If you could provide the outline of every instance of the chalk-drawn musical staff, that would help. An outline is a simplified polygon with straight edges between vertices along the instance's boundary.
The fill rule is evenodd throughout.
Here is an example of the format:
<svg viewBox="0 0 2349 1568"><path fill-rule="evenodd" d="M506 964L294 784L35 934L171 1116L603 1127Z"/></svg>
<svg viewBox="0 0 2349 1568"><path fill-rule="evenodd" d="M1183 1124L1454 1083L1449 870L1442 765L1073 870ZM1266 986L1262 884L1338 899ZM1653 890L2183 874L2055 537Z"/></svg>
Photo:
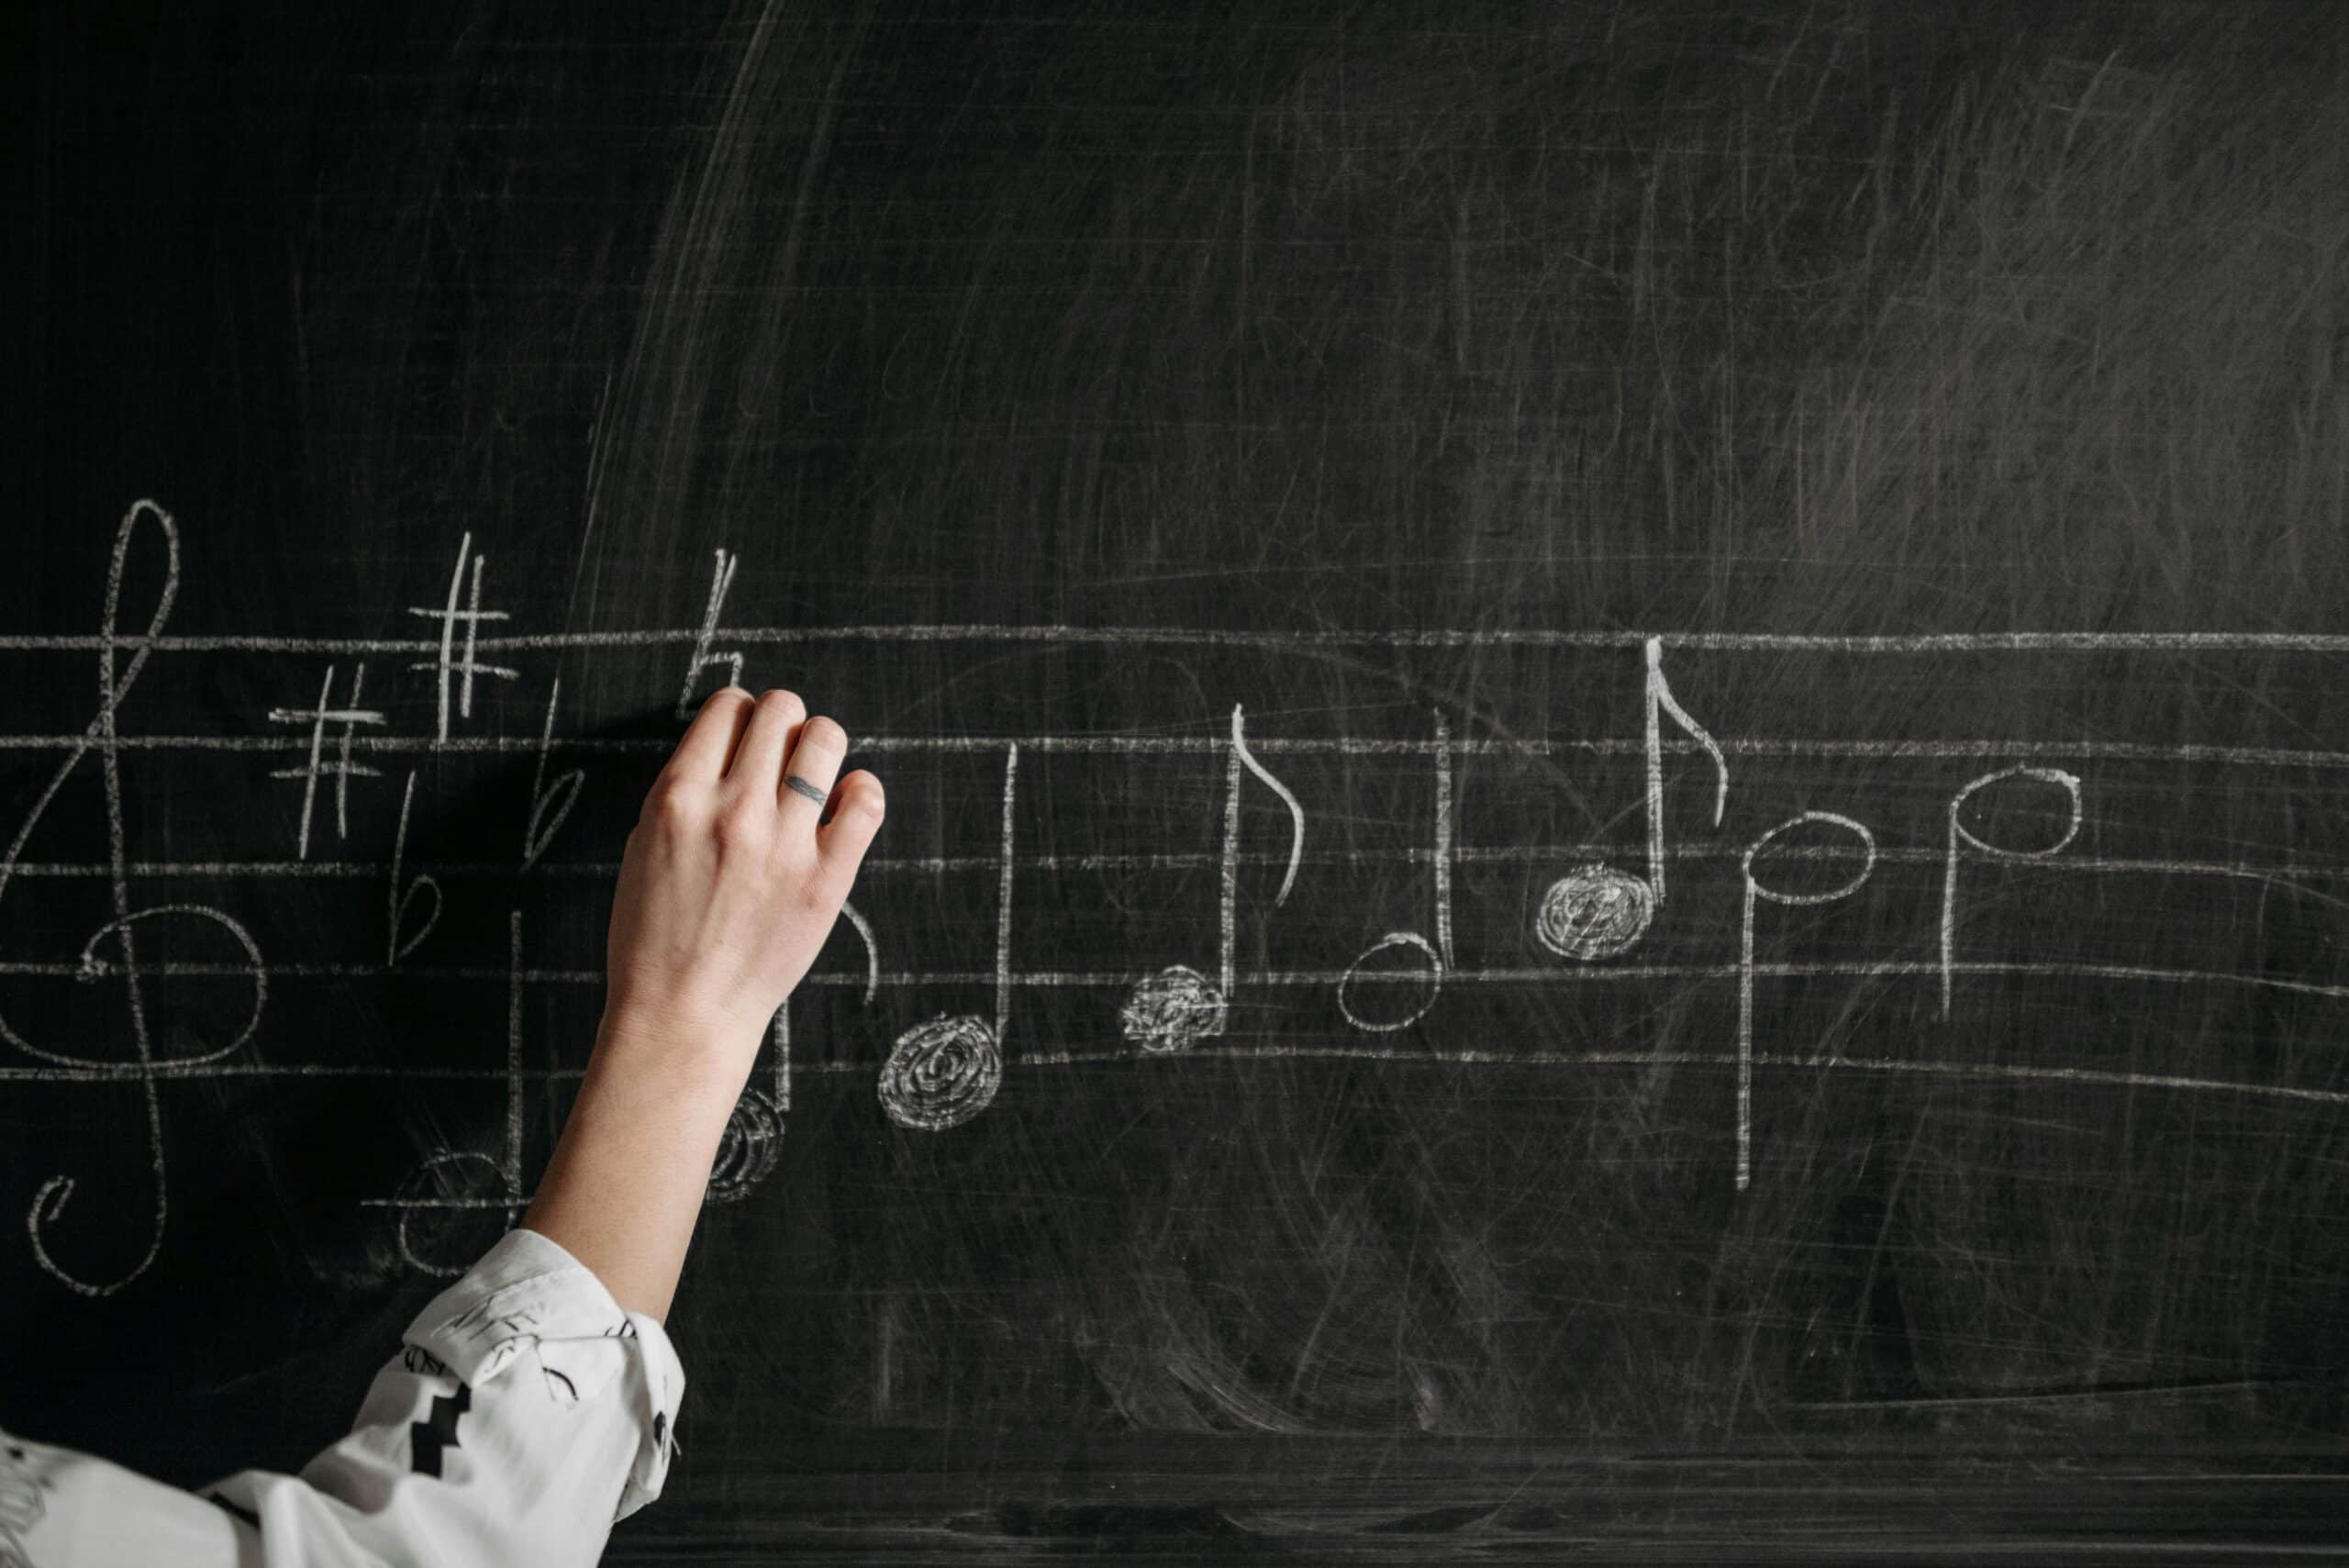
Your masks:
<svg viewBox="0 0 2349 1568"><path fill-rule="evenodd" d="M1152 1058L1354 1061L1530 1067L1690 1063L1735 1075L1735 1185L1753 1183L1756 1069L2221 1095L2288 1105L2349 1106L2349 1091L2321 1082L2250 1082L2210 1072L1848 1053L1769 1034L1768 985L1795 979L1904 980L1948 1017L1959 981L2049 979L2177 989L2234 987L2349 1005L2338 977L2103 951L1992 961L1977 882L1995 865L2031 865L2060 878L2221 879L2329 900L2349 866L2073 851L2112 824L2087 810L2087 764L2349 770L2349 751L2103 739L1735 735L1719 740L1682 705L1665 666L1680 651L1852 659L2143 653L2340 654L2349 639L2233 635L2001 634L1878 638L1441 630L1384 634L1055 627L728 627L724 616L740 558L720 550L697 627L551 635L503 628L507 613L481 607L484 562L467 533L429 637L340 638L167 632L180 578L180 529L161 506L142 500L120 520L96 633L0 639L0 652L91 653L98 669L98 710L78 734L0 734L0 755L50 770L0 856L0 908L28 910L29 883L76 878L106 889L110 913L77 951L0 954L0 1035L24 1060L0 1064L0 1083L82 1084L139 1095L153 1192L142 1257L109 1273L81 1263L66 1236L77 1177L60 1172L33 1184L26 1228L36 1263L73 1292L101 1296L141 1277L162 1253L170 1203L161 1086L181 1082L368 1080L498 1092L502 1129L492 1149L433 1148L386 1198L403 1260L436 1273L462 1266L429 1231L436 1213L515 1217L527 1201L528 1089L577 1079L577 1066L523 1064L524 997L545 988L584 993L602 983L593 954L524 961L522 913L509 914L506 963L466 962L444 914L488 888L609 879L618 868L566 830L598 755L658 760L667 737L564 734L562 682L507 734L505 708L473 702L477 678L520 682L533 657L567 651L667 661L686 651L685 697L713 668L740 682L747 649L799 643L1176 646L1281 652L1376 643L1397 648L1531 647L1638 656L1642 713L1637 735L1461 736L1440 711L1425 731L1403 735L1251 735L1243 705L1188 733L876 734L859 748L899 759L1002 759L997 841L954 854L873 858L860 899L923 887L941 911L993 895L991 962L885 964L873 923L853 902L843 913L863 959L807 976L809 994L852 989L873 1018L811 1061L793 1062L790 1003L773 1018L766 1062L729 1120L707 1195L713 1204L748 1200L776 1166L798 1074L864 1080L895 1129L944 1135L991 1110L1012 1071ZM1211 872L1218 891L1214 960L1146 970L1020 963L1013 895L1019 877L1111 870ZM242 1061L274 984L369 984L429 987L504 982L503 1065L305 1060L298 1049ZM1018 839L1019 773L1031 756L1079 758L1103 768L1146 757L1197 757L1222 766L1222 837L1199 850L1094 853ZM1736 999L1735 1048L1373 1040L1424 1022L1444 994L1539 985L1679 987ZM302 785L292 858L133 860L124 810L137 759L216 756ZM1561 757L1635 767L1644 821L1636 840L1522 846L1464 841L1454 783L1464 758ZM1345 940L1284 969L1241 962L1241 891L1259 873L1284 909L1309 862L1407 872L1431 902L1348 960ZM1936 809L1908 832L1869 799L1847 797L1718 843L1674 828L1666 786L1688 764L1709 788L1711 830L1731 825L1731 758L1839 765L1838 789L1865 789L1858 764L1928 769ZM468 862L435 854L430 797L408 770L384 858L356 851L370 813L362 782L414 756L530 758L518 850ZM316 702L271 710L253 734L126 733L118 719L134 684L157 655L299 659ZM145 905L132 895L142 879L263 888L292 878L352 888L367 933L361 960L300 953L267 960L245 927L195 892ZM1334 756L1357 768L1426 769L1432 814L1371 849L1313 844L1288 760ZM1878 920L1907 907L1897 950L1765 958L1771 910L1844 901ZM22 988L65 980L119 988L128 1021L123 1042L65 1046L23 1022ZM1559 963L1477 962L1477 865L1553 865L1567 854L1572 869L1500 915ZM1041 988L1095 991L1119 1003L1113 1044L1009 1039L1021 994ZM95 758L109 840L104 856L28 858L51 805ZM403 734L366 684L366 662L388 657L433 675L432 717ZM1626 962L1668 902L1719 943L1680 962ZM172 1004L182 983L225 981L247 993L235 1027L201 1033ZM161 585L143 628L124 627L127 572L139 539L161 543ZM1333 996L1352 1034L1316 1040L1278 1028L1281 997ZM988 995L993 1007L906 1022L897 1000L947 985ZM1259 846L1242 839L1245 793L1261 787L1287 811L1288 832ZM1230 1039L1235 999L1262 992L1267 1028ZM924 933L890 921L892 952L925 952ZM2040 831L1996 827L1992 810L2031 811ZM331 794L337 850L317 829ZM1742 761L1739 802L1764 793Z"/></svg>

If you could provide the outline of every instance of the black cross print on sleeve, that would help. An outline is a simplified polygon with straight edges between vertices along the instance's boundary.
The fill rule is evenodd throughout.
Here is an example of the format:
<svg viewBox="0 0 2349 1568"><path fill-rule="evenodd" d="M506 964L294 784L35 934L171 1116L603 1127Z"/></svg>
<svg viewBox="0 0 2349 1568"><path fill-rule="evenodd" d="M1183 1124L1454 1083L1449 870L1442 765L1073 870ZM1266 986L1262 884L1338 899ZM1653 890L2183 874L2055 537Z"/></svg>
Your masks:
<svg viewBox="0 0 2349 1568"><path fill-rule="evenodd" d="M441 1476L443 1450L458 1447L457 1424L459 1417L470 1408L470 1386L460 1384L453 1396L434 1396L428 1420L411 1424L412 1472L436 1478Z"/></svg>

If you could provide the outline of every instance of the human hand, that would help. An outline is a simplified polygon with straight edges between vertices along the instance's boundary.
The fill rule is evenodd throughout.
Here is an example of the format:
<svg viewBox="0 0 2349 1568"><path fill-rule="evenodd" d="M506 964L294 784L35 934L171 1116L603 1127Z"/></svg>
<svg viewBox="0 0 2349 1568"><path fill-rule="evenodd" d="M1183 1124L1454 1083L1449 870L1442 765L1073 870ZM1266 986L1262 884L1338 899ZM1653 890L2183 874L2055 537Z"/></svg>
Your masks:
<svg viewBox="0 0 2349 1568"><path fill-rule="evenodd" d="M624 853L608 936L605 1030L659 1052L679 1050L746 1075L766 1024L808 968L831 929L885 813L885 791L876 777L862 770L836 777L850 743L841 727L828 717L809 717L796 694L771 689L754 700L740 688L727 687L708 697L651 787ZM807 795L785 783L804 781Z"/></svg>

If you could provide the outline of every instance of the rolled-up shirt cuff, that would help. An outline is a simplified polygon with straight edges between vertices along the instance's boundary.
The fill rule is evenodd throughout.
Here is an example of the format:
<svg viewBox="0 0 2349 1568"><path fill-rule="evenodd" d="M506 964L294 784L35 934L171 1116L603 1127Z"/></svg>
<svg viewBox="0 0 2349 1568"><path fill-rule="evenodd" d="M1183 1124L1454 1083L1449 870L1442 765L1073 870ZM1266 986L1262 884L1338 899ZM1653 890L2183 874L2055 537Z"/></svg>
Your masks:
<svg viewBox="0 0 2349 1568"><path fill-rule="evenodd" d="M614 1518L624 1518L660 1495L676 1443L675 1424L685 1385L682 1364L662 1324L644 1314L624 1310L596 1274L558 1243L537 1232L518 1227L500 1239L464 1275L426 1305L402 1335L414 1371L434 1370L413 1360L420 1352L473 1387L497 1377L527 1347L536 1344L540 1362L581 1402L598 1398L620 1368L597 1340L632 1340L642 1359L643 1377L630 1396L640 1440Z"/></svg>

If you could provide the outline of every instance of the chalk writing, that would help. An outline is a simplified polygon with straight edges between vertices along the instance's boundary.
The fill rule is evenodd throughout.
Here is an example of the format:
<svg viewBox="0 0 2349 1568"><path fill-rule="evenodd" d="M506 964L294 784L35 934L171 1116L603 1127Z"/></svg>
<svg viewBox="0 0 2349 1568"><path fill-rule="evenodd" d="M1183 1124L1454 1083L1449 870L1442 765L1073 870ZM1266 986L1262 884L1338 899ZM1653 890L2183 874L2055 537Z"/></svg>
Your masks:
<svg viewBox="0 0 2349 1568"><path fill-rule="evenodd" d="M538 862L572 812L585 780L584 769L572 768L558 774L551 787L547 781L548 761L552 743L554 720L562 689L559 678L551 684L534 771L529 811L523 834L522 863L525 870Z"/></svg>
<svg viewBox="0 0 2349 1568"><path fill-rule="evenodd" d="M1012 909L1015 875L1015 809L1019 747L1007 747L1004 764L994 989L995 1007L992 1026L976 1017L941 1015L904 1032L893 1046L876 1085L879 1101L892 1121L910 1129L937 1131L958 1126L989 1106L1000 1088L1011 1006Z"/></svg>
<svg viewBox="0 0 2349 1568"><path fill-rule="evenodd" d="M1426 1016L1440 996L1447 971L1452 966L1452 749L1449 727L1440 712L1434 717L1435 744L1431 751L1434 803L1433 846L1430 858L1437 940L1433 943L1414 929L1389 930L1360 953L1337 982L1336 994L1340 1011L1351 1025L1367 1032L1391 1032L1408 1028ZM1364 984L1409 985L1415 980L1421 988L1416 995L1405 991L1406 1000L1400 1010L1385 1017L1365 1012L1354 991ZM1414 956L1419 964L1416 973L1371 968L1372 961L1390 951Z"/></svg>
<svg viewBox="0 0 2349 1568"><path fill-rule="evenodd" d="M1736 1186L1744 1191L1751 1179L1753 1029L1756 902L1797 907L1836 902L1855 893L1872 875L1878 857L1875 837L1864 824L1834 812L1809 809L1774 827L1748 846L1741 859L1742 884L1739 964ZM1814 824L1841 829L1855 838L1861 850L1860 868L1845 880L1822 889L1804 890L1765 886L1756 874L1757 863L1782 836Z"/></svg>
<svg viewBox="0 0 2349 1568"><path fill-rule="evenodd" d="M47 1229L62 1218L77 1185L73 1176L61 1173L46 1179L34 1193L26 1219L29 1245L40 1268L72 1291L93 1297L111 1295L146 1273L161 1253L169 1217L168 1162L158 1080L161 1067L197 1068L234 1054L252 1037L265 1008L269 974L259 948L243 926L220 910L190 902L134 908L130 899L125 823L126 791L117 741L118 711L150 658L154 639L168 622L180 578L179 536L173 517L152 501L139 500L121 518L110 559L97 660L98 711L36 796L0 859L0 901L5 901L26 848L48 810L84 757L95 751L105 795L108 842L106 873L114 916L84 942L72 972L87 978L117 976L124 987L135 1058L123 1073L139 1092L151 1182L151 1213L145 1247L135 1263L109 1279L87 1279L61 1262L50 1247ZM174 918L209 923L227 934L242 958L226 970L249 980L250 998L246 1019L224 1040L166 1059L157 1044L161 1009L150 996L133 939L138 926ZM128 558L142 520L150 521L165 550L164 580L142 638L120 639L119 624ZM0 1039L54 1070L77 1068L84 1060L66 1048L39 1045L0 1013ZM126 641L132 645L129 660L117 667L117 653ZM109 964L100 954L109 944L117 957Z"/></svg>
<svg viewBox="0 0 2349 1568"><path fill-rule="evenodd" d="M1948 1017L1952 999L1954 939L1957 917L1959 873L1963 849L1996 860L2019 861L2045 859L2062 852L2076 837L2084 817L2079 777L2061 769L2020 765L1977 777L1952 795L1947 809L1947 840L1939 935L1940 955L1940 1006L1943 1017ZM2049 844L2025 848L1994 845L1978 836L1961 820L1964 808L1978 793L2021 781L2056 786L2065 793L2068 809L2067 822L2060 834Z"/></svg>
<svg viewBox="0 0 2349 1568"><path fill-rule="evenodd" d="M691 658L687 666L675 707L675 717L682 721L691 717L696 706L696 685L701 672L716 662L728 666L728 684L740 686L744 667L744 654L740 651L712 651L725 602L740 563L739 555L721 549L716 550L712 579L703 621L694 639Z"/></svg>
<svg viewBox="0 0 2349 1568"><path fill-rule="evenodd" d="M2103 738L1719 735L1690 714L1665 669L1699 691L1682 661L1763 655L1853 661L2152 654L2338 655L2349 639L2244 634L2001 633L1900 637L1428 629L1393 633L935 625L774 628L727 623L740 556L717 550L699 624L620 632L537 634L483 605L485 559L467 532L423 637L170 633L182 568L179 523L144 499L119 519L95 632L0 638L0 652L95 655L95 711L77 733L0 733L0 760L39 770L0 855L0 909L25 909L30 884L83 883L108 899L86 939L0 951L0 1083L72 1084L135 1096L150 1210L135 1253L98 1267L72 1229L78 1174L69 1164L22 1193L30 1256L66 1290L101 1297L140 1279L164 1255L172 1190L161 1086L184 1083L350 1081L434 1086L496 1107L486 1148L433 1144L381 1198L398 1256L413 1269L453 1274L475 1249L447 1228L470 1214L513 1221L529 1199L529 1153L579 1066L525 1063L525 998L548 989L591 995L603 980L596 953L526 955L523 913L508 909L504 962L466 951L462 914L502 887L608 883L618 864L573 826L596 757L659 761L673 737L570 733L559 679L510 735L497 705L475 705L478 680L518 681L552 653L687 662L676 707L685 715L712 668L739 684L749 650L788 644L1178 648L1265 652L1518 647L1640 661L1638 733L1509 736L1443 705L1407 734L1259 733L1230 690L1197 722L1151 732L862 734L859 751L956 769L1001 759L993 832L969 847L874 855L844 915L859 961L826 962L773 1018L763 1060L726 1125L707 1195L716 1205L751 1202L779 1165L798 1075L870 1083L877 1129L932 1136L1018 1110L1005 1080L1029 1070L1129 1062L1322 1061L1561 1068L1687 1064L1735 1083L1735 1125L1722 1150L1740 1192L1756 1176L1756 1071L2054 1085L2349 1106L2349 1088L2276 1077L1832 1049L1817 1040L1769 1039L1756 994L1816 980L1899 985L1948 1019L1958 989L2048 978L2349 1002L2338 977L2130 954L1994 956L1993 867L2054 879L2210 879L2322 902L2345 869L2277 854L2239 859L2087 852L2120 809L2083 780L2097 766L2349 769L2349 751ZM389 973L414 986L502 985L504 1054L471 1063L335 1059L284 1040L254 1051L273 983L363 984ZM1045 946L1022 877L1199 872L1215 888L1214 952L1152 965L1020 963L1018 936ZM1148 844L1097 853L1020 840L1020 804L1067 798L1022 773L1085 758L1108 766L1195 758L1220 777L1220 837L1192 851ZM139 759L206 755L300 789L292 848L259 859L134 856L126 806ZM1542 986L1659 988L1736 1000L1733 1048L1442 1038L1464 993ZM1638 833L1543 845L1482 842L1469 762L1610 768L1642 818ZM247 734L186 733L125 723L131 691L156 656L300 659L302 702L268 709ZM875 887L959 880L993 903L992 953L964 965L888 960L865 909ZM502 795L504 853L442 854L432 791L393 758L528 757L528 798ZM327 951L271 956L219 902L292 880L353 890L367 935L356 958ZM1903 836L1888 795L1784 814L1742 761L1732 835L1731 760L1903 765L1925 772L1932 809ZM1360 801L1327 797L1317 767L1397 769L1420 802L1365 844ZM120 1033L33 1028L19 993L34 985L88 986L119 999ZM1396 873L1424 918L1387 911L1367 920L1328 901L1331 867ZM54 850L51 805L91 780L106 828L103 855ZM405 733L368 675L383 659L431 675L431 716ZM1848 903L1867 951L1800 952L1833 929L1765 913ZM1241 960L1243 892L1270 891L1265 945L1305 943L1291 962ZM1333 1000L1346 1032L1318 1041L1255 1025ZM1095 1021L1094 1038L1037 1039L1047 991ZM1242 835L1249 790L1278 802L1287 827L1259 845ZM184 986L228 983L232 1017L179 1006ZM1695 764L1710 809L1672 811L1666 786ZM818 1006L828 1029L793 1051L792 1006ZM911 996L950 987L976 1004L912 1016ZM900 934L888 907L891 954L926 951L923 930ZM847 1029L826 997L853 995L871 1017ZM1263 993L1265 1008L1234 1039L1234 1001ZM1511 866L1531 879L1497 896L1479 879ZM161 581L144 617L130 613L131 580ZM395 815L366 782L403 772ZM147 882L173 884L172 897L134 897Z"/></svg>
<svg viewBox="0 0 2349 1568"><path fill-rule="evenodd" d="M1225 784L1222 843L1219 865L1218 974L1213 981L1186 965L1173 965L1139 982L1119 1013L1124 1036L1152 1052L1171 1052L1223 1034L1236 983L1238 905L1241 862L1241 785L1243 772L1260 781L1280 799L1289 814L1291 828L1283 877L1274 901L1275 908L1286 903L1293 890L1303 852L1306 826L1305 811L1295 794L1254 756L1246 740L1243 707L1235 704L1231 713Z"/></svg>
<svg viewBox="0 0 2349 1568"><path fill-rule="evenodd" d="M327 669L317 704L308 709L274 708L269 714L272 722L307 724L309 732L307 766L273 770L273 778L299 778L305 780L297 838L297 858L307 859L318 782L324 776L333 776L337 838L348 838L348 785L352 776L377 777L381 770L352 762L351 750L358 725L384 725L384 714L357 706L362 696L365 668L363 662L354 670L349 704L338 708L331 700L337 670L330 664ZM328 760L323 754L325 732L329 724L340 726L336 755Z"/></svg>
<svg viewBox="0 0 2349 1568"><path fill-rule="evenodd" d="M434 877L423 873L404 883L402 873L406 852L410 816L417 777L412 770L406 780L390 865L386 917L387 943L386 968L395 967L429 937L440 917L443 902L440 885ZM430 904L410 931L410 915L418 899L429 896Z"/></svg>
<svg viewBox="0 0 2349 1568"><path fill-rule="evenodd" d="M440 622L436 660L410 664L410 669L433 673L437 684L437 743L450 740L452 684L459 716L471 717L476 676L510 680L519 677L516 668L479 663L481 623L507 620L507 612L481 609L484 558L472 553L472 534L462 536L442 607L409 606L407 613ZM455 633L461 624L465 631L462 656L455 656ZM470 555L470 594L466 590Z"/></svg>

